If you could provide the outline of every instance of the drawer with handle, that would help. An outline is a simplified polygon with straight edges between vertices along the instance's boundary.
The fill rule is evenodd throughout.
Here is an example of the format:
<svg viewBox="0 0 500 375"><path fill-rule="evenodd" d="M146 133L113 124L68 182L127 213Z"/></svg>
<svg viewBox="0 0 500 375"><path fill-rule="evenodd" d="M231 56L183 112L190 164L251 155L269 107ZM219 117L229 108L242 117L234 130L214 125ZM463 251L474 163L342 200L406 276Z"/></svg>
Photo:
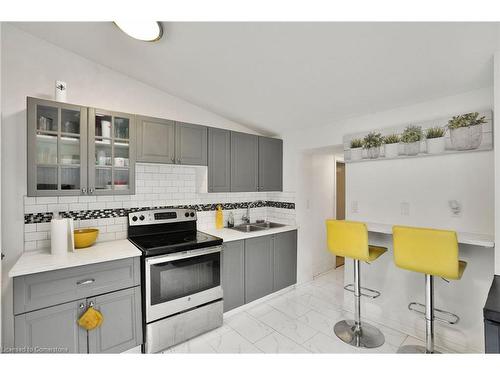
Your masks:
<svg viewBox="0 0 500 375"><path fill-rule="evenodd" d="M75 300L135 286L140 285L140 264L139 257L112 261L34 274L14 278L14 311L15 315Z"/></svg>

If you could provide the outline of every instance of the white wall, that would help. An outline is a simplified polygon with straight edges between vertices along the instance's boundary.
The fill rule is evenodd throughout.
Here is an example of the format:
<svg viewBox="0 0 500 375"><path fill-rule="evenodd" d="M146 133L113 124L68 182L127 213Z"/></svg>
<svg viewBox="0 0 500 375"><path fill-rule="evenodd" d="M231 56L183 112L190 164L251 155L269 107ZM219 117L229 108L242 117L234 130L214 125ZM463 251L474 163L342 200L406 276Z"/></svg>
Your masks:
<svg viewBox="0 0 500 375"><path fill-rule="evenodd" d="M401 224L451 229L459 231L487 234L494 234L494 155L492 151L463 154L453 154L431 157L366 162L346 164L346 218L353 220L391 224ZM448 201L456 200L462 205L462 211L459 216L453 216ZM409 205L409 215L402 215L401 203ZM354 213L351 206L357 200L358 212Z"/></svg>
<svg viewBox="0 0 500 375"><path fill-rule="evenodd" d="M401 218L399 205L403 198L410 203L414 217L431 224L456 225L463 230L492 233L494 196L493 191L493 151L463 155L438 156L419 159L370 162L346 165L346 214L349 215L350 206L349 202L355 194L360 203L360 213L364 213L373 221L386 221L389 216ZM317 197L308 184L314 178L308 168L310 162L304 162L304 154L313 149L342 144L343 134L399 125L414 121L418 122L479 109L492 108L493 104L492 88L485 88L458 95L435 99L425 102L359 117L334 122L324 126L310 126L305 130L281 135L284 140L284 191L296 191L296 219L300 229L299 252L299 280L310 280L314 274L312 264L320 262L320 258L314 259L300 256L300 254L316 254L310 251L310 244L317 239L317 229L309 222L314 212L306 203L312 199L329 199L329 196ZM461 218L451 220L447 206L449 198L461 200L464 206L464 212ZM394 190L398 184L398 197L388 193ZM381 190L375 184L383 184L391 188ZM379 170L383 177L383 182L378 175ZM466 184L461 188L453 184ZM419 194L410 197L410 192ZM406 186L407 181L412 183Z"/></svg>
<svg viewBox="0 0 500 375"><path fill-rule="evenodd" d="M1 168L2 164L1 151L1 142L2 136L1 138L2 128L2 94L1 96L2 88L1 71L2 63L1 65L2 59L2 22L0 22L0 196L1 194ZM2 293L1 294L2 288L2 263L0 260L0 350L1 352L2 344L3 340L2 339ZM0 216L0 245L2 242L1 215ZM1 200L0 202L0 213L1 211Z"/></svg>
<svg viewBox="0 0 500 375"><path fill-rule="evenodd" d="M54 94L54 83L57 78L68 83L68 101L84 105L202 124L252 133L248 128L231 121L121 74L39 39L12 26L4 23L2 27L2 63L1 67L2 85L2 161L3 165L1 178L2 184L2 251L7 255L3 262L2 294L3 298L3 345L13 345L12 298L11 284L6 275L23 250L23 197L26 193L26 96L32 96L52 99Z"/></svg>
<svg viewBox="0 0 500 375"><path fill-rule="evenodd" d="M284 190L289 191L295 191L299 175L296 161L299 154L297 150L306 150L342 144L342 137L346 134L400 125L413 121L419 122L447 116L453 114L484 108L493 108L493 87L488 87L457 95L434 99L424 102L358 117L335 121L324 125L312 124L304 130L279 135L284 139Z"/></svg>
<svg viewBox="0 0 500 375"><path fill-rule="evenodd" d="M495 238L500 240L500 138L498 135L497 127L494 123L494 138L495 158L494 162L495 168L495 197L496 195L495 204ZM497 52L494 57L494 113L500 113L500 52ZM495 248L495 274L500 276L500 246Z"/></svg>

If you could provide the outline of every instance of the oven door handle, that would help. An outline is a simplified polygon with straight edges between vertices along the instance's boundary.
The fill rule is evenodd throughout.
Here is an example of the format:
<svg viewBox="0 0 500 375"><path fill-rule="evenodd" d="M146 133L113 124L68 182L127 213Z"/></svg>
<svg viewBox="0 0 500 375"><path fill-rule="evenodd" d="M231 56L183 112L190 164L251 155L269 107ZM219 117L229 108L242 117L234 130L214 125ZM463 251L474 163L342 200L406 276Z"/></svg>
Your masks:
<svg viewBox="0 0 500 375"><path fill-rule="evenodd" d="M213 253L221 252L221 246L217 246L213 247L186 251L182 252L173 254L156 256L157 257L146 258L145 265L150 265L174 261L184 259L205 255Z"/></svg>

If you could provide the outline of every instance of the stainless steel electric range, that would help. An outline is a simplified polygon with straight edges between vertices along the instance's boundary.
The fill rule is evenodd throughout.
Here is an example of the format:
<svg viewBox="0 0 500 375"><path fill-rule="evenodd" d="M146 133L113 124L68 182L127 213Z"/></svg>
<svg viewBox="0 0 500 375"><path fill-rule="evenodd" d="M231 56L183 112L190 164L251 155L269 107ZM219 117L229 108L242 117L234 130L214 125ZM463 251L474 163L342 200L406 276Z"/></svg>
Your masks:
<svg viewBox="0 0 500 375"><path fill-rule="evenodd" d="M223 295L221 285L221 249L222 239L197 231L196 221L197 221L196 211L191 209L164 209L129 213L128 239L144 253L141 259L143 314L145 341L142 352L155 353L222 325L223 303Z"/></svg>

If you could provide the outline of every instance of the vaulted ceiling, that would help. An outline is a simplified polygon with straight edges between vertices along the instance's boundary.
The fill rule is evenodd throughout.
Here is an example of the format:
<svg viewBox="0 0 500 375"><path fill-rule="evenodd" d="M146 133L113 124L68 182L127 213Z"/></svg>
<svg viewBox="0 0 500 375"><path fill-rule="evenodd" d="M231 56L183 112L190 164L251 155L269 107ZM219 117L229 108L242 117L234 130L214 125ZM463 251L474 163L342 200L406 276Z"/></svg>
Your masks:
<svg viewBox="0 0 500 375"><path fill-rule="evenodd" d="M334 124L335 120L384 110L492 85L493 54L499 47L499 26L495 23L180 23L163 22L165 37L157 43L144 43L129 38L110 22L47 23L18 23L14 25L41 38L219 114L258 130L279 134L295 129Z"/></svg>

